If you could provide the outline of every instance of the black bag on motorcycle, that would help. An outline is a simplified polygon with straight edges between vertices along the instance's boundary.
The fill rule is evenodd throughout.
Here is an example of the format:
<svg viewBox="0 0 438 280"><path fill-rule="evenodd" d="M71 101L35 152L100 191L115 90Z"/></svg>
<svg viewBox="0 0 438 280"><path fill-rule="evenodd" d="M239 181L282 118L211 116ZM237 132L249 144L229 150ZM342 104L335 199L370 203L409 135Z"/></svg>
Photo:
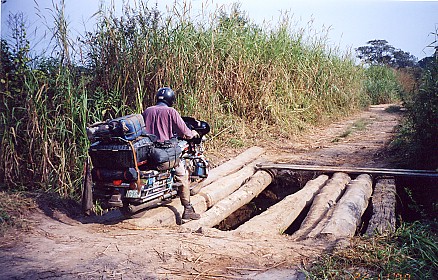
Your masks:
<svg viewBox="0 0 438 280"><path fill-rule="evenodd" d="M178 143L177 139L173 139L163 142L156 142L154 146L151 148L150 153L148 159L148 164L149 166L158 170L167 170L175 167L179 164L181 155L182 154L182 150Z"/></svg>
<svg viewBox="0 0 438 280"><path fill-rule="evenodd" d="M150 136L140 137L133 141L121 141L109 143L103 142L97 142L92 144L89 149L89 154L94 168L100 168L116 170L124 170L128 168L135 168L137 163L138 166L145 164L147 162L150 152L153 147L154 135L148 135ZM137 161L135 163L134 157Z"/></svg>

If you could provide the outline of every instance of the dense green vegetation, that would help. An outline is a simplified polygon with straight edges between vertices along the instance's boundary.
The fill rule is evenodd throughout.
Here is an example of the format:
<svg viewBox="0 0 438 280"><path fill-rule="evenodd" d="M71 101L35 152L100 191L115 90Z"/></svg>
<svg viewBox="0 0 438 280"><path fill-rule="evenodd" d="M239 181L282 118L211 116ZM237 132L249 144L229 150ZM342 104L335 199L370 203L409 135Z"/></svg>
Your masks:
<svg viewBox="0 0 438 280"><path fill-rule="evenodd" d="M390 103L396 100L400 100L400 93L402 92L401 85L397 77L395 70L386 66L373 65L365 69L366 78L364 82L364 86L367 93L367 95L370 99L371 104L381 104Z"/></svg>
<svg viewBox="0 0 438 280"><path fill-rule="evenodd" d="M29 46L23 24L14 25L14 42L2 42L3 62L1 116L2 133L1 164L2 185L8 188L53 190L65 197L78 194L82 175L82 164L87 154L86 124L135 112L141 112L143 108L152 104L156 90L163 85L171 86L177 93L177 108L184 115L191 115L208 121L212 127L210 149L233 145L240 147L264 137L289 136L310 126L338 118L366 106L369 99L363 91L364 69L355 65L353 57L338 53L326 45L324 36L308 36L312 30L292 30L293 23L285 16L275 28L265 30L246 19L236 6L229 12L222 10L213 15L205 15L205 19L192 20L187 10L175 8L174 14L162 15L156 10L145 6L137 10L126 9L122 18L116 18L111 10L101 11L95 30L84 35L79 45L72 46L68 37L68 27L61 6L54 9L57 28L55 33L57 57L30 57Z"/></svg>
<svg viewBox="0 0 438 280"><path fill-rule="evenodd" d="M399 136L395 141L393 147L397 150L404 150L405 165L415 168L428 169L434 169L438 170L438 84L438 57L434 56L425 67L422 72L418 90L411 94L403 97L404 104L408 112L403 124L399 129Z"/></svg>

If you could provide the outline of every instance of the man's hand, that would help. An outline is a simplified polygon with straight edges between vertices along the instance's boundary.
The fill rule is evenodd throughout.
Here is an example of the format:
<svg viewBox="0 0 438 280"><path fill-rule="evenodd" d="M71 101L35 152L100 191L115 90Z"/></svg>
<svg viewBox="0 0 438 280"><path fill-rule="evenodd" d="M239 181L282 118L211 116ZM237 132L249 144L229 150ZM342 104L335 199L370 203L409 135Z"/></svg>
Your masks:
<svg viewBox="0 0 438 280"><path fill-rule="evenodd" d="M190 131L192 132L193 138L199 138L200 136L198 132L195 130Z"/></svg>

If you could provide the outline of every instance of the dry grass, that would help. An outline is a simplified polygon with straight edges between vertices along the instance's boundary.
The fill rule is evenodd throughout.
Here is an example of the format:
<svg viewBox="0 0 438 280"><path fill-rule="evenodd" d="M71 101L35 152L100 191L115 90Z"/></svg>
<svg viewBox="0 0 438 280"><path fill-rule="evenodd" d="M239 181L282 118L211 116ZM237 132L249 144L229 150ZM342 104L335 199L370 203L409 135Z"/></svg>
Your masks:
<svg viewBox="0 0 438 280"><path fill-rule="evenodd" d="M37 207L37 205L33 199L25 196L23 193L11 193L0 191L0 236L4 236L7 230L11 228L17 228L21 230L29 230L29 223L27 220L28 214L35 210Z"/></svg>

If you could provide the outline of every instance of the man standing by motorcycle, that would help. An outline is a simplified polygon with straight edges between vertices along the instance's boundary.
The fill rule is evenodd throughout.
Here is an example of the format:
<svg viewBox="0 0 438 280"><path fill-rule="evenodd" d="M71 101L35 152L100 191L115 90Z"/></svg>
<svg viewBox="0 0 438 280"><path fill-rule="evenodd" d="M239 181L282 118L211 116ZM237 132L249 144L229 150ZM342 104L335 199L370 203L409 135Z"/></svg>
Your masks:
<svg viewBox="0 0 438 280"><path fill-rule="evenodd" d="M146 132L157 136L157 141L163 142L176 136L188 139L200 136L195 130L190 130L185 123L178 112L172 107L176 97L174 91L168 87L163 87L158 90L156 96L156 105L149 107L142 113L145 122ZM182 160L175 168L175 181L180 184L178 192L179 194L181 203L185 208L181 219L194 220L200 219L200 215L196 213L190 202L190 189L188 175L183 162Z"/></svg>

